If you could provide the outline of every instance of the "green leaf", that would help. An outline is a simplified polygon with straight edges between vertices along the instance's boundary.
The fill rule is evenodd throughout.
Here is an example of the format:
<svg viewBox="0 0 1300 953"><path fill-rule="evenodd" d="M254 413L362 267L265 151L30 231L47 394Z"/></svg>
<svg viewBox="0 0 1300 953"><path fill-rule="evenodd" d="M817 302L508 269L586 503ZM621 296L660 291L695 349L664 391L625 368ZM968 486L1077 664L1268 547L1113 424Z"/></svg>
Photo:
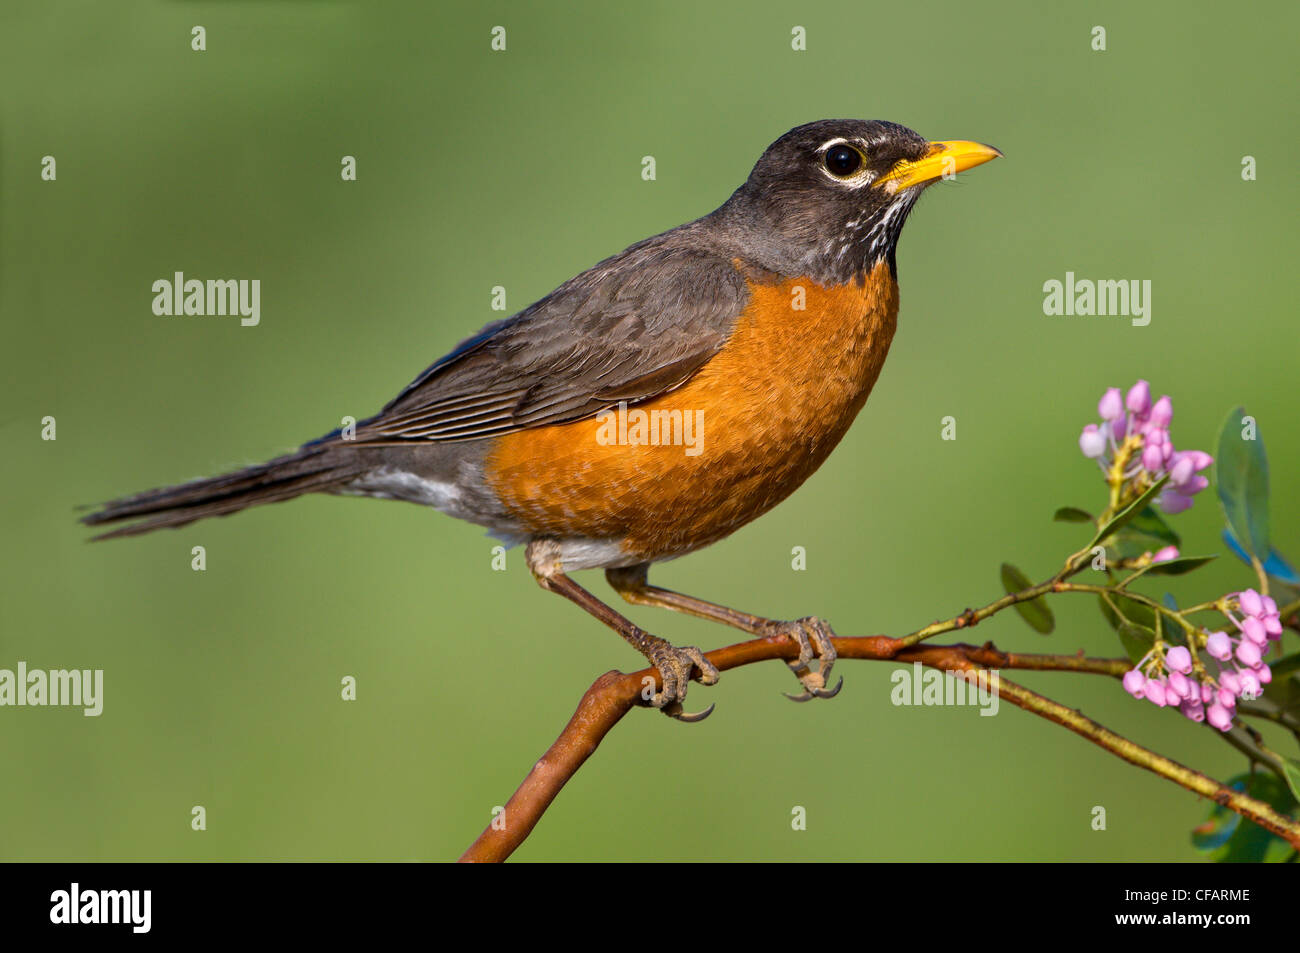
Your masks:
<svg viewBox="0 0 1300 953"><path fill-rule="evenodd" d="M1081 509L1066 506L1059 508L1054 514L1053 519L1059 522L1082 523L1087 523L1092 522L1093 518L1090 514Z"/></svg>
<svg viewBox="0 0 1300 953"><path fill-rule="evenodd" d="M1229 414L1221 429L1217 448L1216 471L1217 492L1229 527L1245 549L1262 562L1270 557L1268 502L1269 490L1268 465L1262 439L1257 431L1252 439L1243 439L1244 410L1238 407Z"/></svg>
<svg viewBox="0 0 1300 953"><path fill-rule="evenodd" d="M1043 597L1040 596L1032 600L1015 604L1014 608L1030 627L1041 634L1050 634L1054 628L1054 616ZM1001 567L1001 578L1004 589L1008 594L1013 594L1032 587L1030 580L1016 567L1008 563L1003 563Z"/></svg>
<svg viewBox="0 0 1300 953"><path fill-rule="evenodd" d="M1292 758L1283 756L1281 759L1283 772L1285 776L1287 784L1294 798L1300 801L1300 763Z"/></svg>
<svg viewBox="0 0 1300 953"><path fill-rule="evenodd" d="M1142 660L1151 649L1154 643L1155 634L1151 629L1128 622L1122 622L1117 630L1120 641L1124 648L1126 653L1135 666Z"/></svg>
<svg viewBox="0 0 1300 953"><path fill-rule="evenodd" d="M1264 687L1263 693L1265 698L1283 712L1300 717L1300 679L1293 672L1286 674L1278 675L1276 666L1270 665L1273 675L1272 681Z"/></svg>
<svg viewBox="0 0 1300 953"><path fill-rule="evenodd" d="M1094 547L1121 529L1136 518L1146 509L1164 487L1168 479L1167 474L1150 487L1135 500L1117 513L1104 525L1099 529L1089 547Z"/></svg>
<svg viewBox="0 0 1300 953"><path fill-rule="evenodd" d="M1295 672L1300 671L1300 652L1284 657L1278 661L1269 663L1270 670L1275 679L1288 676Z"/></svg>
<svg viewBox="0 0 1300 953"><path fill-rule="evenodd" d="M1154 629L1155 623L1154 611L1145 605L1119 595L1110 595L1108 604L1106 596L1099 596L1102 612L1112 627L1118 630L1122 622L1127 621L1136 623L1148 629ZM1114 610L1118 610L1118 616Z"/></svg>
<svg viewBox="0 0 1300 953"><path fill-rule="evenodd" d="M1179 536L1167 523L1153 507L1148 505L1136 515L1123 532L1127 535L1133 535L1157 540L1167 545L1180 546L1182 541Z"/></svg>
<svg viewBox="0 0 1300 953"><path fill-rule="evenodd" d="M1194 847L1210 855L1210 859L1219 862L1280 862L1290 858L1295 851L1285 841L1222 805L1214 804L1210 809L1207 821L1192 831L1191 839ZM1287 787L1273 773L1260 771L1255 774L1243 774L1228 780L1228 787L1266 802L1281 813L1290 814L1297 804Z"/></svg>
<svg viewBox="0 0 1300 953"><path fill-rule="evenodd" d="M1201 556L1183 556L1155 564L1145 570L1144 575L1182 575L1192 571L1212 561L1217 558L1217 554Z"/></svg>

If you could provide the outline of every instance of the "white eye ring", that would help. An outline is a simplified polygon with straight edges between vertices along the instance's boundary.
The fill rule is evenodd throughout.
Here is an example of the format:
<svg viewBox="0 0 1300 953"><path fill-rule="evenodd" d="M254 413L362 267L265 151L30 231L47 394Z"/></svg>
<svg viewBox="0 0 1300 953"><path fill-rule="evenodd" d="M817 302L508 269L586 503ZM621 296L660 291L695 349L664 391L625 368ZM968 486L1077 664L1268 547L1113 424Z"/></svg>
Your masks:
<svg viewBox="0 0 1300 953"><path fill-rule="evenodd" d="M856 189L869 184L877 177L868 167L865 145L861 140L852 141L842 138L835 138L823 143L817 150L818 168L827 179L838 185ZM845 145L857 152L861 159L861 163L857 170L847 175L837 175L828 168L825 161L827 153L837 145Z"/></svg>

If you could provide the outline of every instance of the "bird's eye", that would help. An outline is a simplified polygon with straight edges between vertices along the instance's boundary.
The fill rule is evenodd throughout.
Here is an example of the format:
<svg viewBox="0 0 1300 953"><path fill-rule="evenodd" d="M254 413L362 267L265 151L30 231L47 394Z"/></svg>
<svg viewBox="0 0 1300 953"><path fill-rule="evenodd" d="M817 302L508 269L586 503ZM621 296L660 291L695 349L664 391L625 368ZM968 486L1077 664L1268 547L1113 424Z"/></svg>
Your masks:
<svg viewBox="0 0 1300 953"><path fill-rule="evenodd" d="M824 165L828 172L839 178L846 178L860 170L864 162L864 158L861 152L854 148L845 144L836 144L826 151L823 160Z"/></svg>

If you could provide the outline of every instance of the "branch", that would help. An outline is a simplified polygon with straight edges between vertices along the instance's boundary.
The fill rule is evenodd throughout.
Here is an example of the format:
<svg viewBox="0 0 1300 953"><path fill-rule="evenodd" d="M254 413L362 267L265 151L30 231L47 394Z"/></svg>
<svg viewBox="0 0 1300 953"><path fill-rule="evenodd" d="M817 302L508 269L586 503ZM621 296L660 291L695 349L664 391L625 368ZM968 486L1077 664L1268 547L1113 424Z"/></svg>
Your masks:
<svg viewBox="0 0 1300 953"><path fill-rule="evenodd" d="M655 668L633 673L608 672L593 683L559 738L536 764L505 806L505 813L489 826L461 857L461 862L497 862L505 860L528 836L561 789L591 755L605 736L641 699L643 677L659 677ZM1131 742L1078 712L994 675L996 691L1010 702L1067 728L1120 757L1224 805L1300 847L1300 824L1275 812L1268 804L1237 792L1214 780ZM1130 666L1129 660L1000 652L989 643L982 647L963 645L940 646L910 645L905 640L878 636L833 639L840 658L920 663L946 671L977 671L985 668L1071 671L1120 677ZM706 654L719 671L767 660L797 658L797 646L780 635L735 644ZM979 620L974 619L953 627L965 627Z"/></svg>

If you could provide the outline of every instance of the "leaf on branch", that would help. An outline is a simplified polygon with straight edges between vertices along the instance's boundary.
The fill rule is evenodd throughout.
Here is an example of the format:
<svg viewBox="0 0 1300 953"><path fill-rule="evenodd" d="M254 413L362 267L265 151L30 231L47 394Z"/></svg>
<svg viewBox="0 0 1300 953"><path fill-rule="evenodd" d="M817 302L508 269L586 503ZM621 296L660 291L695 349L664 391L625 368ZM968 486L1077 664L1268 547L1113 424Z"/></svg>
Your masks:
<svg viewBox="0 0 1300 953"><path fill-rule="evenodd" d="M1268 464L1262 440L1257 431L1253 433L1253 439L1245 439L1244 410L1236 407L1227 417L1220 432L1215 466L1217 491L1228 525L1246 550L1262 562L1270 556L1268 501L1269 491Z"/></svg>
<svg viewBox="0 0 1300 953"><path fill-rule="evenodd" d="M1264 687L1263 696L1285 713L1300 716L1300 672L1300 653L1283 658L1269 666L1273 677L1271 682Z"/></svg>
<svg viewBox="0 0 1300 953"><path fill-rule="evenodd" d="M1300 652L1296 652L1275 662L1270 663L1269 667L1271 672L1275 679L1279 677L1286 677L1300 670Z"/></svg>
<svg viewBox="0 0 1300 953"><path fill-rule="evenodd" d="M1181 575L1192 571L1208 563L1217 558L1217 554L1201 556L1184 556L1155 564L1145 570L1144 575Z"/></svg>
<svg viewBox="0 0 1300 953"><path fill-rule="evenodd" d="M1155 622L1154 611L1147 606L1120 595L1099 596L1101 611L1111 626L1117 630L1124 621L1131 621L1149 629L1154 629Z"/></svg>
<svg viewBox="0 0 1300 953"><path fill-rule="evenodd" d="M1098 531L1088 548L1094 547L1126 526L1140 515L1151 503L1163 488L1169 478L1167 474L1144 492L1135 500L1117 513L1105 524Z"/></svg>
<svg viewBox="0 0 1300 953"><path fill-rule="evenodd" d="M1263 568L1269 576L1287 585L1300 586L1300 575L1282 555L1275 548L1271 548L1268 558L1263 561ZM1222 535L1223 539L1237 557L1248 566L1252 565L1250 557L1237 539L1230 528L1224 528Z"/></svg>
<svg viewBox="0 0 1300 953"><path fill-rule="evenodd" d="M1156 540L1166 545L1181 546L1181 538L1152 506L1148 505L1142 511L1137 514L1123 532L1124 536L1132 536Z"/></svg>
<svg viewBox="0 0 1300 953"><path fill-rule="evenodd" d="M1117 630L1120 641L1126 653L1135 666L1146 656L1154 644L1155 634L1153 630L1130 622L1121 622Z"/></svg>
<svg viewBox="0 0 1300 953"><path fill-rule="evenodd" d="M1067 506L1057 509L1053 517L1054 521L1060 522L1079 523L1089 523L1093 521L1093 516L1082 509Z"/></svg>
<svg viewBox="0 0 1300 953"><path fill-rule="evenodd" d="M1285 841L1221 805L1214 804L1205 823L1192 830L1191 841L1195 848L1210 855L1210 859L1219 862L1279 862L1288 860L1295 852ZM1296 803L1287 787L1271 772L1238 775L1227 782L1228 787L1264 801L1283 814L1294 812Z"/></svg>
<svg viewBox="0 0 1300 953"><path fill-rule="evenodd" d="M1054 617L1044 598L1040 596L1032 600L1015 604L1014 608L1030 627L1041 634L1050 634L1055 627ZM1012 595L1032 587L1030 580L1016 567L1008 563L1003 563L1001 567L1001 579L1005 592Z"/></svg>
<svg viewBox="0 0 1300 953"><path fill-rule="evenodd" d="M1300 763L1294 759L1289 757L1283 756L1281 759L1283 771L1287 784L1290 789L1292 796L1298 801L1300 801Z"/></svg>

